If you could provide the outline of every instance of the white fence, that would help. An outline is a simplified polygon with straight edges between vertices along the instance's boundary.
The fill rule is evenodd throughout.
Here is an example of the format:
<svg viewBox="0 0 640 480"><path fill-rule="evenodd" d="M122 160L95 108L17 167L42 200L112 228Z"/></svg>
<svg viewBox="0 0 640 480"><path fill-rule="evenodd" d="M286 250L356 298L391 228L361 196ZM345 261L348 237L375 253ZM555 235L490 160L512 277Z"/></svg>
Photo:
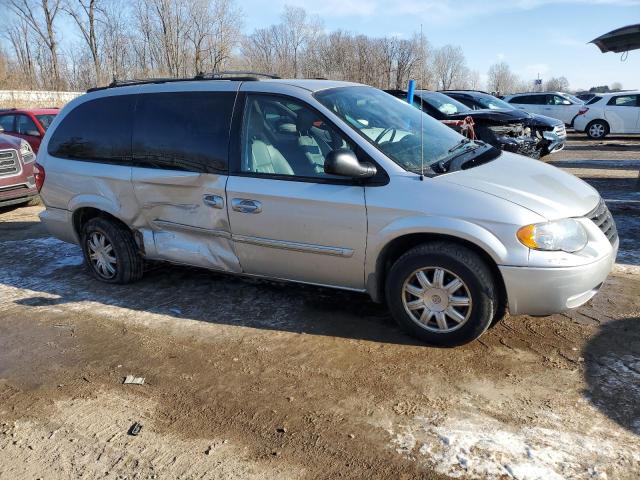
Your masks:
<svg viewBox="0 0 640 480"><path fill-rule="evenodd" d="M31 108L39 107L43 108L48 107L58 107L62 106L71 100L85 92L70 92L40 91L0 90L0 108L9 108L16 107L20 108L33 107Z"/></svg>

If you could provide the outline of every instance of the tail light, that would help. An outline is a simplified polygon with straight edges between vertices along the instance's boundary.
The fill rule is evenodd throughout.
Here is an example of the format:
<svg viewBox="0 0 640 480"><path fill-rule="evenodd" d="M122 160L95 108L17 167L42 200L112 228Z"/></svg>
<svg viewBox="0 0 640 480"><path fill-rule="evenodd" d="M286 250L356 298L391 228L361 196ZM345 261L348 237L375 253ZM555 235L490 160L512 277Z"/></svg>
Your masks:
<svg viewBox="0 0 640 480"><path fill-rule="evenodd" d="M578 111L577 115L582 115L586 113L589 109L588 107L584 107L582 108Z"/></svg>
<svg viewBox="0 0 640 480"><path fill-rule="evenodd" d="M45 171L44 167L37 163L35 163L33 169L36 187L38 191L39 192L40 192L43 186L45 179Z"/></svg>

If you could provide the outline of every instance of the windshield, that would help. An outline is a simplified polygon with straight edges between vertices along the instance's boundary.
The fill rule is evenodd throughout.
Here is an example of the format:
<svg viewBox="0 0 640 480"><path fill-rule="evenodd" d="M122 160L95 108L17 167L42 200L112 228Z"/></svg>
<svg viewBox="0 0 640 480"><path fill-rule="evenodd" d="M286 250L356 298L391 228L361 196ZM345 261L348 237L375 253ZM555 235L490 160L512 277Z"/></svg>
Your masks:
<svg viewBox="0 0 640 480"><path fill-rule="evenodd" d="M513 110L516 108L504 101L493 96L489 95L474 95L474 100L484 108L491 109L502 109Z"/></svg>
<svg viewBox="0 0 640 480"><path fill-rule="evenodd" d="M42 128L46 131L49 127L56 115L54 114L44 114L42 115L36 115L36 117L42 126Z"/></svg>
<svg viewBox="0 0 640 480"><path fill-rule="evenodd" d="M454 115L454 114L470 112L470 110L467 106L456 100L444 94L437 92L419 91L415 93L417 98L413 99L415 104L419 104L420 98L425 102L445 115Z"/></svg>
<svg viewBox="0 0 640 480"><path fill-rule="evenodd" d="M315 94L317 100L347 123L354 130L404 169L415 172L421 172L421 159L424 154L424 167L430 167L459 153L478 146L475 142L462 143L467 139L450 128L403 101L373 87L358 86L354 87L341 87L320 91ZM462 145L460 149L455 147Z"/></svg>

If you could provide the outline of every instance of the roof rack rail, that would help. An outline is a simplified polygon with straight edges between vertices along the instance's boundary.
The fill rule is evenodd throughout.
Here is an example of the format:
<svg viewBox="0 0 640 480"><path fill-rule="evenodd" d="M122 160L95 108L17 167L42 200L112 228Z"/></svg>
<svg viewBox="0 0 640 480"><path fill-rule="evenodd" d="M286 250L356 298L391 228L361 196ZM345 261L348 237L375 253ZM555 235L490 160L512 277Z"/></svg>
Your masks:
<svg viewBox="0 0 640 480"><path fill-rule="evenodd" d="M199 73L193 77L185 77L181 78L171 77L163 77L143 79L133 79L119 80L114 78L112 82L105 86L89 88L86 93L113 88L136 85L170 83L177 82L212 80L211 81L221 80L234 81L258 81L260 76L272 79L278 79L278 76L264 73L243 71L221 71L223 72Z"/></svg>
<svg viewBox="0 0 640 480"><path fill-rule="evenodd" d="M237 76L241 76L241 78L246 78L254 80L258 80L260 76L271 79L278 79L282 78L274 74L265 73L252 71L236 70L229 70L227 71L216 72L206 73L202 72L197 75L193 78L204 79L225 79L225 77L230 77L235 80Z"/></svg>

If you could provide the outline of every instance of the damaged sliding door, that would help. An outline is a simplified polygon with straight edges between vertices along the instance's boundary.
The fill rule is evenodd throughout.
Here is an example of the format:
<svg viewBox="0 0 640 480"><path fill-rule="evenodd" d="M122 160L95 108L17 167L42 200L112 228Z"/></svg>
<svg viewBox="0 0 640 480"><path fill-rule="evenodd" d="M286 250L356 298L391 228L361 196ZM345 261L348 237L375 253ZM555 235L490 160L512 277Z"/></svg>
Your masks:
<svg viewBox="0 0 640 480"><path fill-rule="evenodd" d="M174 92L167 86L168 91L139 95L137 101L132 139L133 155L132 182L141 217L136 223L145 227L137 229L143 233L146 257L238 273L241 267L232 247L225 197L228 165L228 147L229 129L236 92L231 84L229 91Z"/></svg>

